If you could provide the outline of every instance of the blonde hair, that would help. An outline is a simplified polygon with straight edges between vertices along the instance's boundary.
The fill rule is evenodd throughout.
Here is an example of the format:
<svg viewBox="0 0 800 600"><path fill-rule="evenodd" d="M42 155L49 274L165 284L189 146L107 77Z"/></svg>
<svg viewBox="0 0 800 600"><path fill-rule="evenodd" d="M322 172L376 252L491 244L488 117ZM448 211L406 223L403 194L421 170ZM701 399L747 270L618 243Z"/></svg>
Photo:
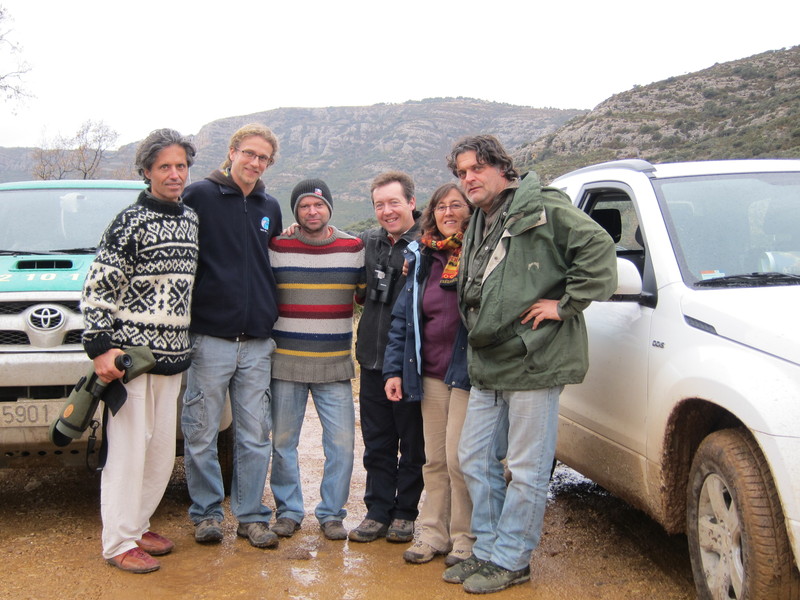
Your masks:
<svg viewBox="0 0 800 600"><path fill-rule="evenodd" d="M231 137L229 143L229 149L238 149L239 145L244 139L254 136L258 136L262 138L272 146L273 150L272 161L270 164L273 164L278 151L278 142L277 138L270 128L264 125L257 123L250 123L237 130ZM231 166L230 151L220 166L220 170L226 170Z"/></svg>

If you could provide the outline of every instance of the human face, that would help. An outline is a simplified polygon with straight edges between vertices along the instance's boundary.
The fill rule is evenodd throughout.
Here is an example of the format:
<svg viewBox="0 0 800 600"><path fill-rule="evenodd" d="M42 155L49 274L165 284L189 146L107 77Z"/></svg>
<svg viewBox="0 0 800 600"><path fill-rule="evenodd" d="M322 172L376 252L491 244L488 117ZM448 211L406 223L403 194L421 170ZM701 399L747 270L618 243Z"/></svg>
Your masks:
<svg viewBox="0 0 800 600"><path fill-rule="evenodd" d="M413 211L415 207L415 198L407 199L403 193L402 185L397 180L374 189L372 195L373 205L377 221L394 239L398 239L414 225Z"/></svg>
<svg viewBox="0 0 800 600"><path fill-rule="evenodd" d="M271 163L274 150L272 145L260 136L250 136L242 139L237 148L229 148L229 156L231 163L230 172L233 179L242 190L248 194L253 190L258 180L263 174Z"/></svg>
<svg viewBox="0 0 800 600"><path fill-rule="evenodd" d="M145 177L151 181L151 192L153 196L161 200L173 202L178 202L184 189L189 170L185 149L179 145L171 145L161 150L156 156L151 168L143 170Z"/></svg>
<svg viewBox="0 0 800 600"><path fill-rule="evenodd" d="M475 151L471 150L459 154L456 158L456 171L461 183L462 189L473 204L485 212L489 210L494 200L507 186L509 182L498 167L479 162Z"/></svg>
<svg viewBox="0 0 800 600"><path fill-rule="evenodd" d="M331 216L327 203L317 196L305 196L299 200L296 206L296 214L299 226L306 236L313 238L322 238L327 237L328 230L327 225Z"/></svg>
<svg viewBox="0 0 800 600"><path fill-rule="evenodd" d="M470 216L469 206L464 200L461 194L456 189L451 189L437 204L434 210L434 215L437 228L440 233L445 239L463 230L463 224Z"/></svg>

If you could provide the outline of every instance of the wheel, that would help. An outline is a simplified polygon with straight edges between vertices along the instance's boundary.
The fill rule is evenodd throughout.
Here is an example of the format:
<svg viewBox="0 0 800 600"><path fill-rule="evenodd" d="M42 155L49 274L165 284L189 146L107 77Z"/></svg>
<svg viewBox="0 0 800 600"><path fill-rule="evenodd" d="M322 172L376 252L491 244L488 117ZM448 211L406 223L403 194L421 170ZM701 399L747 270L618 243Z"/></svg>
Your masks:
<svg viewBox="0 0 800 600"><path fill-rule="evenodd" d="M219 431L217 443L218 459L220 465L225 494L229 495L231 490L233 471L234 443L233 426L230 426L226 429Z"/></svg>
<svg viewBox="0 0 800 600"><path fill-rule="evenodd" d="M800 576L795 565L776 488L766 461L758 446L748 433L739 429L728 429L712 433L699 446L691 468L687 493L687 534L692 567L698 598L704 600L741 599L800 599Z"/></svg>

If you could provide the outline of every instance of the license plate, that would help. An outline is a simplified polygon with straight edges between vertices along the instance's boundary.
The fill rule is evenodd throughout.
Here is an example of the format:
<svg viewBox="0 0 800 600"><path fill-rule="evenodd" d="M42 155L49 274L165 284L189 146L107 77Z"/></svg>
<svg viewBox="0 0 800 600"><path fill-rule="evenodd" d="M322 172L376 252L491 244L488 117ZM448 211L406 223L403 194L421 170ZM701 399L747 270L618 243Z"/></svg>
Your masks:
<svg viewBox="0 0 800 600"><path fill-rule="evenodd" d="M49 426L51 422L57 418L65 400L56 400L54 401L27 401L5 402L0 403L0 428L12 428L38 426Z"/></svg>

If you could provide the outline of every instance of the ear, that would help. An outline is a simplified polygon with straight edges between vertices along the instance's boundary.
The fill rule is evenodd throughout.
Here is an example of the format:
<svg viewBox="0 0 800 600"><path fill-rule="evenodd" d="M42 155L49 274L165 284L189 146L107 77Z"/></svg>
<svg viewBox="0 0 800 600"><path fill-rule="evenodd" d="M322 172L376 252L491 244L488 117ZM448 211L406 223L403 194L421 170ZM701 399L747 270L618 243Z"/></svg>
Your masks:
<svg viewBox="0 0 800 600"><path fill-rule="evenodd" d="M229 150L229 161L232 163L234 159L234 155L236 150L234 147L230 147Z"/></svg>
<svg viewBox="0 0 800 600"><path fill-rule="evenodd" d="M412 210L415 210L416 208L416 199L413 195L409 202L409 204Z"/></svg>

